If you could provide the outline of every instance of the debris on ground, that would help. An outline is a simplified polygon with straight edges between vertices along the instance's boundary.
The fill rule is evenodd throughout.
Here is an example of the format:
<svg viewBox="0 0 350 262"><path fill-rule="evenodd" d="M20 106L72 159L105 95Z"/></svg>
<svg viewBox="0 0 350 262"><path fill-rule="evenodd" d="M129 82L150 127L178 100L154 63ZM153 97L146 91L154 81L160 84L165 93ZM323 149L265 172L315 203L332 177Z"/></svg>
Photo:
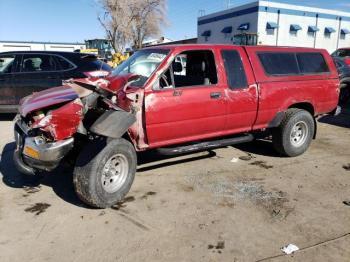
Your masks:
<svg viewBox="0 0 350 262"><path fill-rule="evenodd" d="M34 205L30 207L25 209L26 213L27 212L35 213L35 215L38 215L46 211L47 208L51 206L50 204L44 203L38 203L34 204Z"/></svg>
<svg viewBox="0 0 350 262"><path fill-rule="evenodd" d="M26 193L31 194L39 192L41 190L41 186L40 185L35 187L33 186L34 187L28 186L24 186L23 188Z"/></svg>
<svg viewBox="0 0 350 262"><path fill-rule="evenodd" d="M290 244L286 246L282 248L281 247L281 251L288 255L294 253L294 252L299 250L299 249L296 245L292 244Z"/></svg>
<svg viewBox="0 0 350 262"><path fill-rule="evenodd" d="M233 157L230 162L232 163L236 163L240 160L237 158Z"/></svg>
<svg viewBox="0 0 350 262"><path fill-rule="evenodd" d="M257 158L256 157L249 153L245 156L240 156L239 159L245 161L249 161L253 159L253 158Z"/></svg>
<svg viewBox="0 0 350 262"><path fill-rule="evenodd" d="M135 200L135 197L133 196L128 196L130 197L125 197L123 200L118 202L118 203L111 207L111 209L118 210L122 208L126 207L125 203L131 202Z"/></svg>
<svg viewBox="0 0 350 262"><path fill-rule="evenodd" d="M346 171L350 171L350 163L346 165L343 165L343 169L348 170Z"/></svg>
<svg viewBox="0 0 350 262"><path fill-rule="evenodd" d="M216 245L209 244L208 247L208 249L212 249L221 250L225 248L225 241L218 241Z"/></svg>
<svg viewBox="0 0 350 262"><path fill-rule="evenodd" d="M150 191L146 193L142 196L141 195L141 199L146 199L149 197L147 196L152 196L158 194L156 192Z"/></svg>
<svg viewBox="0 0 350 262"><path fill-rule="evenodd" d="M258 166L262 168L267 169L273 168L273 167L272 165L268 165L265 161L255 161L249 164L252 165Z"/></svg>
<svg viewBox="0 0 350 262"><path fill-rule="evenodd" d="M350 201L343 201L343 204L349 206L350 206Z"/></svg>

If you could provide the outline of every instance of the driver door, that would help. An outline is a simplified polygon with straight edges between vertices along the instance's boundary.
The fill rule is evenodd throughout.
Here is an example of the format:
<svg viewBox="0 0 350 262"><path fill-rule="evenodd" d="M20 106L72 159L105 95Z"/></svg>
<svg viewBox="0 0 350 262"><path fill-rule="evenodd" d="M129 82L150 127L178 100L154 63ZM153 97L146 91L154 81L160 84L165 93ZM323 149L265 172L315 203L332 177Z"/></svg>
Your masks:
<svg viewBox="0 0 350 262"><path fill-rule="evenodd" d="M199 140L216 136L224 130L226 113L226 101L224 98L224 86L218 83L218 79L214 54L211 50L192 50L180 54L176 57L171 65L160 78L158 83L153 90L148 90L145 95L145 108L147 136L150 147L157 147L165 145L175 144ZM179 61L178 56L182 60L186 59L186 67Z"/></svg>

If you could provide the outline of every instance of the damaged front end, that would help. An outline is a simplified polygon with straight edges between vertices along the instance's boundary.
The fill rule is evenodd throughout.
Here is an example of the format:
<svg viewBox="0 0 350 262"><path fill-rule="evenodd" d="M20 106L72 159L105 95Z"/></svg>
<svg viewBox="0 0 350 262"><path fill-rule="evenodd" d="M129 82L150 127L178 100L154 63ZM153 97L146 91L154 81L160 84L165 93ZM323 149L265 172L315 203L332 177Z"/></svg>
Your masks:
<svg viewBox="0 0 350 262"><path fill-rule="evenodd" d="M50 171L57 167L60 162L74 146L74 135L77 131L83 118L83 104L78 95L74 90L67 86L62 86L34 94L26 98L21 102L20 115L17 116L14 131L16 143L16 149L14 155L15 163L20 172L28 174L34 175L36 170L41 170Z"/></svg>
<svg viewBox="0 0 350 262"><path fill-rule="evenodd" d="M123 99L119 99L119 93L138 77L133 75L117 77L107 79L73 79L65 82L63 86L53 88L37 93L25 98L21 102L18 116L16 117L14 131L17 146L14 155L14 161L17 168L20 172L30 175L35 175L37 171L50 171L57 167L60 163L70 152L79 153L80 149L87 141L102 137L118 138L124 135L135 121L135 110L125 103ZM73 160L74 155L68 159ZM119 102L122 109L118 106Z"/></svg>

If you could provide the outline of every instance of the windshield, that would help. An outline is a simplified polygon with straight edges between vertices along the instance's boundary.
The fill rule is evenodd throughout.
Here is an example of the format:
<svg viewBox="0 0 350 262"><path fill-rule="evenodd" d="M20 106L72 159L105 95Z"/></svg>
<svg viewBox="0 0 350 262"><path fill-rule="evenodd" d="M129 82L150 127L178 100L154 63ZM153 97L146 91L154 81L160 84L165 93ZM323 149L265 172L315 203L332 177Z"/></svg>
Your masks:
<svg viewBox="0 0 350 262"><path fill-rule="evenodd" d="M126 74L133 73L141 76L139 80L133 83L133 86L137 86L139 87L143 86L148 79L157 68L160 64L165 58L169 52L169 50L151 49L146 49L138 51L134 54L127 60L116 68L112 73L112 76L124 75Z"/></svg>
<svg viewBox="0 0 350 262"><path fill-rule="evenodd" d="M350 50L346 49L340 49L336 51L331 55L340 57L342 58L345 57L349 57L350 55Z"/></svg>
<svg viewBox="0 0 350 262"><path fill-rule="evenodd" d="M5 56L0 56L0 74L3 73L11 73L15 57L12 55L7 55Z"/></svg>

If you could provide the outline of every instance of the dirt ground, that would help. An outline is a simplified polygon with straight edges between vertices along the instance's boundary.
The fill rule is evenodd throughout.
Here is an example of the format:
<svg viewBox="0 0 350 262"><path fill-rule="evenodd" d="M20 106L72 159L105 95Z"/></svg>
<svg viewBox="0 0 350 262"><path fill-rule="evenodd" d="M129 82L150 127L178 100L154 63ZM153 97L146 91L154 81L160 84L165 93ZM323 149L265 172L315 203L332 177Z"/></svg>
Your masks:
<svg viewBox="0 0 350 262"><path fill-rule="evenodd" d="M74 194L71 171L63 167L39 181L22 177L15 169L12 162L12 153L14 148L11 116L2 116L0 122L1 179L0 184L0 261L214 261L350 261L350 207L342 203L350 198L350 110L335 118L327 116L319 119L318 136L307 153L298 158L282 158L277 155L268 141L262 141L174 158L165 158L153 153L140 155L140 163L134 185L124 202L110 209L103 210L91 209L80 202ZM297 245L301 250L291 255L284 255L279 248L291 243Z"/></svg>

